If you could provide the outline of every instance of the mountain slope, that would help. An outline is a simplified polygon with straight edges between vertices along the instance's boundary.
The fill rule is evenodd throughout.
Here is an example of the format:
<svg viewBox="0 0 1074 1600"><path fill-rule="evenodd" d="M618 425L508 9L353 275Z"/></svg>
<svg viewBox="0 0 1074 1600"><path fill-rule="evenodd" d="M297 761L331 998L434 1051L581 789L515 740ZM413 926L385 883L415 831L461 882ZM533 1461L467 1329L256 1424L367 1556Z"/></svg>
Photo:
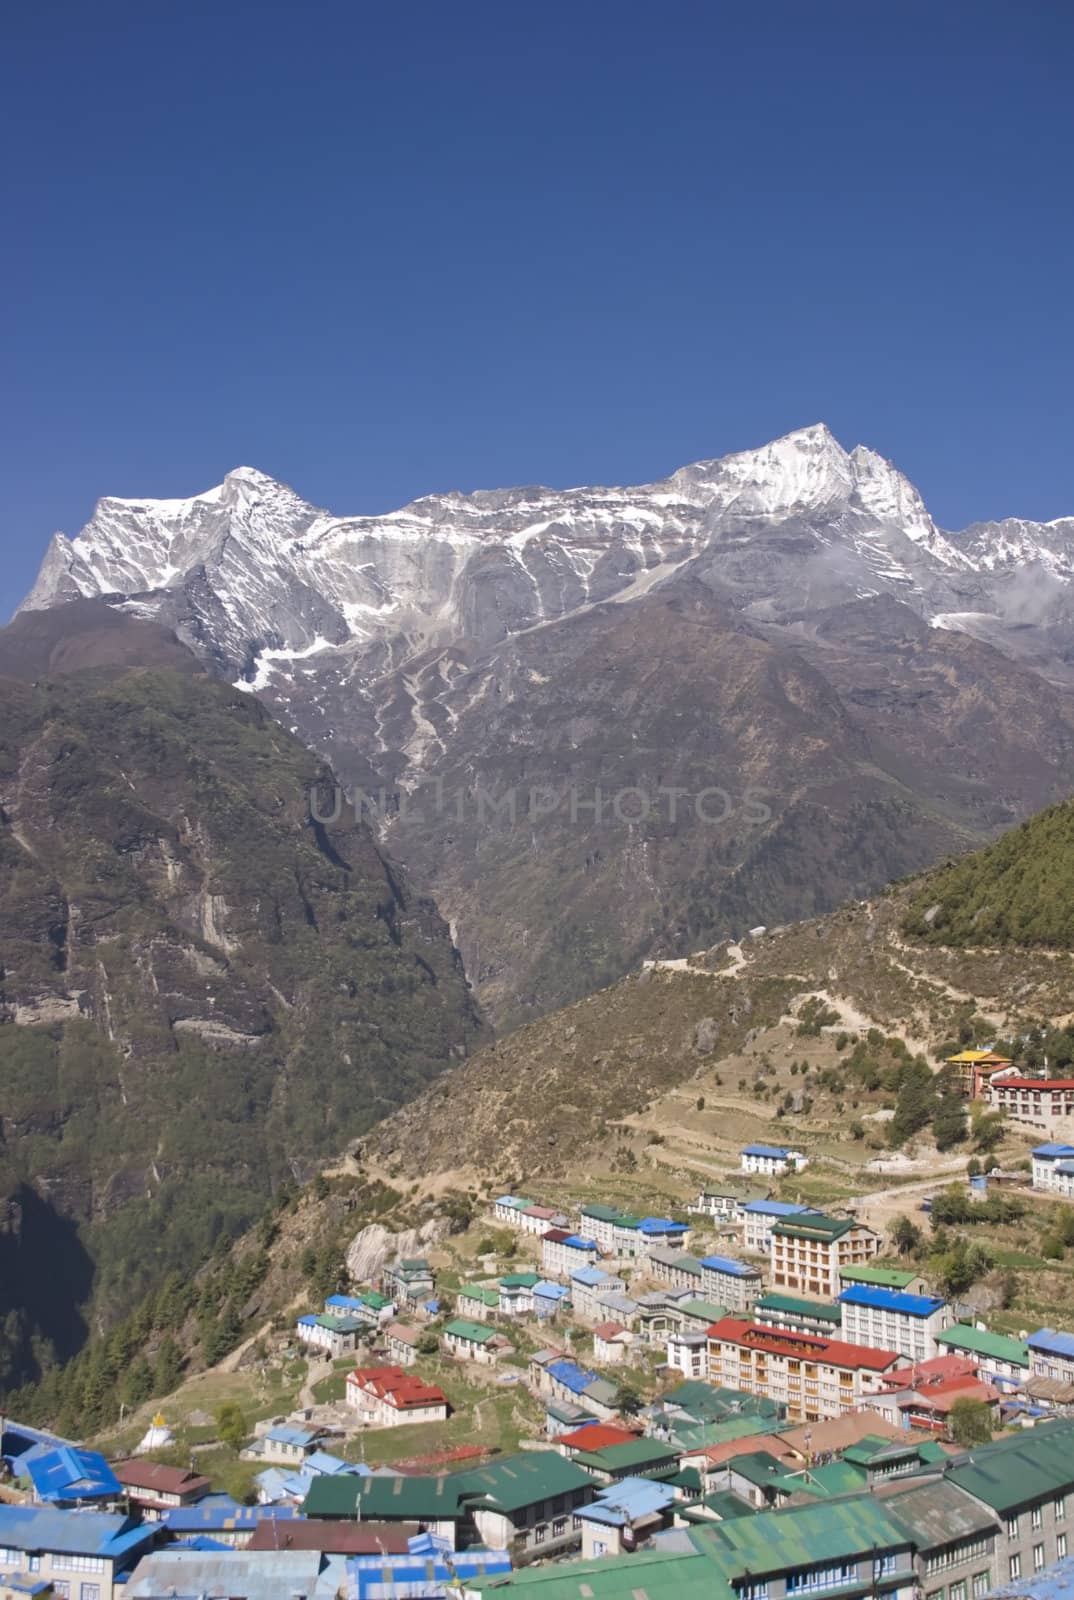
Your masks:
<svg viewBox="0 0 1074 1600"><path fill-rule="evenodd" d="M26 607L51 608L88 594L171 626L214 669L257 695L354 789L384 797L375 826L448 917L479 996L499 1025L512 1026L613 978L650 953L679 954L721 934L809 915L986 838L1074 788L1072 524L1001 523L944 534L909 481L871 449L844 449L819 425L755 450L682 468L659 482L630 488L523 489L430 495L383 517L332 517L249 467L187 501L103 500L78 539L55 538ZM724 789L733 812L719 824L697 815L696 796ZM643 791L598 818L592 807L596 792ZM673 817L667 790L687 794Z"/></svg>
<svg viewBox="0 0 1074 1600"><path fill-rule="evenodd" d="M8 1197L0 1221L0 1371L24 1375L49 1345L66 1355L79 1341L78 1310L108 1319L175 1267L189 1268L218 1236L252 1219L273 1187L293 1179L462 1055L479 1027L457 955L433 906L412 894L362 824L326 832L310 820L306 796L319 764L250 697L189 670L127 669L124 627L116 667L106 664L108 627L90 621L92 670L32 681L0 680L0 1194ZM71 1245L71 1284L58 1294L49 1239ZM178 644L153 629L157 653L167 659ZM12 642L0 633L0 663Z"/></svg>
<svg viewBox="0 0 1074 1600"><path fill-rule="evenodd" d="M1058 805L1011 830L988 848L926 876L908 910L906 930L929 943L953 946L1021 946L1068 950L1074 947L1074 805Z"/></svg>
<svg viewBox="0 0 1074 1600"><path fill-rule="evenodd" d="M1074 964L1074 929L1057 930L1048 951L1034 951L1007 941L951 948L907 932L941 891L990 882L993 907L1025 881L1067 880L1074 813L1073 801L1044 814L954 866L908 880L875 899L673 963L651 963L608 987L486 1046L372 1131L362 1144L366 1168L391 1180L413 1180L434 1193L448 1184L465 1189L586 1183L598 1168L610 1176L636 1171L639 1158L684 1180L737 1166L738 1147L752 1138L806 1146L844 1164L848 1115L884 1115L876 1083L848 1069L847 1043L862 1040L866 1059L882 1065L893 1038L899 1052L921 1053L934 1062L957 1040L1019 1037L1030 1027L1069 1024ZM799 1056L810 1068L808 1093L797 1078Z"/></svg>

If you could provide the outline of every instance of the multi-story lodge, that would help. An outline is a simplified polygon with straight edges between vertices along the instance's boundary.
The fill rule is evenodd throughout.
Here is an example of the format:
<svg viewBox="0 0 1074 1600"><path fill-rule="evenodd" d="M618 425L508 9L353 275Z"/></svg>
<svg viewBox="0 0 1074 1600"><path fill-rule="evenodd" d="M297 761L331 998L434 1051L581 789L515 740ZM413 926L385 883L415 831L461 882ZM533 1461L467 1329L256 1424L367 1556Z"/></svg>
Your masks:
<svg viewBox="0 0 1074 1600"><path fill-rule="evenodd" d="M776 1147L763 1144L751 1144L740 1151L740 1164L742 1172L767 1176L778 1176L803 1170L808 1164L808 1158L803 1151L786 1147Z"/></svg>
<svg viewBox="0 0 1074 1600"><path fill-rule="evenodd" d="M954 1315L942 1297L911 1294L863 1285L851 1285L840 1294L841 1337L849 1342L895 1351L913 1362L930 1359L937 1354L937 1335L950 1325Z"/></svg>
<svg viewBox="0 0 1074 1600"><path fill-rule="evenodd" d="M1003 1112L1011 1119L1049 1130L1074 1117L1074 1078L1052 1079L1020 1076L1013 1073L1002 1073L989 1080L983 1091L983 1096L995 1110Z"/></svg>
<svg viewBox="0 0 1074 1600"><path fill-rule="evenodd" d="M830 1217L819 1213L788 1217L774 1224L771 1231L771 1284L774 1289L796 1291L805 1295L834 1298L840 1293L840 1272L844 1267L868 1261L879 1252L880 1238L874 1231L857 1221Z"/></svg>
<svg viewBox="0 0 1074 1600"><path fill-rule="evenodd" d="M714 1386L740 1390L784 1404L791 1419L811 1421L836 1417L857 1407L863 1396L884 1391L883 1375L897 1368L900 1358L895 1352L869 1348L819 1336L768 1327L729 1317L709 1328L708 1379Z"/></svg>

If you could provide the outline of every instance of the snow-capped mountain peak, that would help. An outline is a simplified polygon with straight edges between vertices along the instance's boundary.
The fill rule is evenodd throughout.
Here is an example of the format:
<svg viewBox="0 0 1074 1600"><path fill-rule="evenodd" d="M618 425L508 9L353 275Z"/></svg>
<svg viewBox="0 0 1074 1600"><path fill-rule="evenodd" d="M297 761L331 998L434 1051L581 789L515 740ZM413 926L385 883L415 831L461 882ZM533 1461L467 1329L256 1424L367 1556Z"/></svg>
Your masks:
<svg viewBox="0 0 1074 1600"><path fill-rule="evenodd" d="M76 540L55 535L25 608L41 608L81 594L121 597L180 626L184 636L249 678L260 656L280 662L333 646L389 658L456 640L485 643L609 599L629 600L690 562L753 616L772 616L806 603L820 607L890 592L928 616L994 611L988 587L1014 564L1035 563L1064 585L1074 574L1074 524L1003 523L948 537L937 528L916 489L887 459L861 444L848 453L822 422L759 447L683 467L664 480L625 488L522 489L431 494L384 515L340 517L321 510L258 468L239 465L214 487L183 499L104 498ZM782 533L794 529L793 559Z"/></svg>

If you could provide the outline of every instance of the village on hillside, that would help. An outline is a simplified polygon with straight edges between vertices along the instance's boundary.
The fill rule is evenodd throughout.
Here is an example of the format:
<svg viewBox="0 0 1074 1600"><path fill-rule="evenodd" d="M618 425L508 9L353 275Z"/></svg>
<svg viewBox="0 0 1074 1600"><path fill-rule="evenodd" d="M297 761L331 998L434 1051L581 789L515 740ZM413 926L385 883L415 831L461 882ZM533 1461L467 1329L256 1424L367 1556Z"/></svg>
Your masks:
<svg viewBox="0 0 1074 1600"><path fill-rule="evenodd" d="M1046 1583L1074 1576L1067 1550L1067 1503L1074 1509L1074 1333L1046 1325L1011 1334L901 1256L897 1244L846 1207L775 1197L779 1183L808 1175L813 1159L806 1148L753 1142L740 1148L737 1169L703 1184L682 1212L634 1214L609 1201L497 1195L471 1226L482 1235L462 1270L432 1250L384 1257L370 1275L301 1312L281 1337L308 1376L289 1407L248 1424L238 1404L204 1417L202 1440L229 1437L248 1492L199 1470L200 1444L158 1414L120 1449L100 1450L0 1417L0 1599L58 1596L58 1600L146 1600L177 1595L389 1600L421 1595L477 1600L494 1587L538 1588L549 1600L650 1599L688 1586L731 1600L777 1600L806 1592L916 1600L980 1600L991 1595L1047 1597ZM1074 1082L1025 1077L987 1050L963 1050L947 1063L959 1093L997 1107L1030 1130L1056 1133L1074 1108ZM925 1196L918 1208L988 1206L1017 1187L1029 1196L1074 1198L1074 1146L1053 1138L1033 1147L1026 1172L974 1172Z"/></svg>

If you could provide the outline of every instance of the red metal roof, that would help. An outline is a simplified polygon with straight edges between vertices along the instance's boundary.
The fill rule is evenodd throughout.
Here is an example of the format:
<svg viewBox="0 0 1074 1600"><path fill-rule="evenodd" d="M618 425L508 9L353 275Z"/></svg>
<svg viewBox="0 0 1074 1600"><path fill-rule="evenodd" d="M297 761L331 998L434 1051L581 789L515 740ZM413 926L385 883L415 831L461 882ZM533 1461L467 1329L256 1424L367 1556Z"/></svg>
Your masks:
<svg viewBox="0 0 1074 1600"><path fill-rule="evenodd" d="M400 1410L447 1404L447 1397L438 1386L428 1384L399 1366L381 1366L354 1370L349 1374L348 1381L353 1381L362 1389Z"/></svg>
<svg viewBox="0 0 1074 1600"><path fill-rule="evenodd" d="M614 1321L609 1321L594 1326L593 1335L607 1341L627 1331L622 1324Z"/></svg>
<svg viewBox="0 0 1074 1600"><path fill-rule="evenodd" d="M884 1372L900 1358L895 1352L870 1348L854 1344L789 1330L777 1330L734 1318L727 1317L709 1327L709 1340L722 1341L770 1354L823 1362L831 1365Z"/></svg>
<svg viewBox="0 0 1074 1600"><path fill-rule="evenodd" d="M194 1473L186 1468L171 1466L140 1458L134 1458L113 1463L113 1470L120 1483L127 1487L154 1492L158 1494L187 1495L208 1492L212 1487L211 1479Z"/></svg>
<svg viewBox="0 0 1074 1600"><path fill-rule="evenodd" d="M569 1448L589 1452L597 1451L635 1441L639 1437L637 1433L623 1428L608 1424L596 1423L559 1436L556 1442Z"/></svg>
<svg viewBox="0 0 1074 1600"><path fill-rule="evenodd" d="M1047 1079L1016 1077L1003 1077L991 1082L994 1089L1007 1089L1028 1090L1044 1093L1063 1090L1074 1091L1074 1079Z"/></svg>

